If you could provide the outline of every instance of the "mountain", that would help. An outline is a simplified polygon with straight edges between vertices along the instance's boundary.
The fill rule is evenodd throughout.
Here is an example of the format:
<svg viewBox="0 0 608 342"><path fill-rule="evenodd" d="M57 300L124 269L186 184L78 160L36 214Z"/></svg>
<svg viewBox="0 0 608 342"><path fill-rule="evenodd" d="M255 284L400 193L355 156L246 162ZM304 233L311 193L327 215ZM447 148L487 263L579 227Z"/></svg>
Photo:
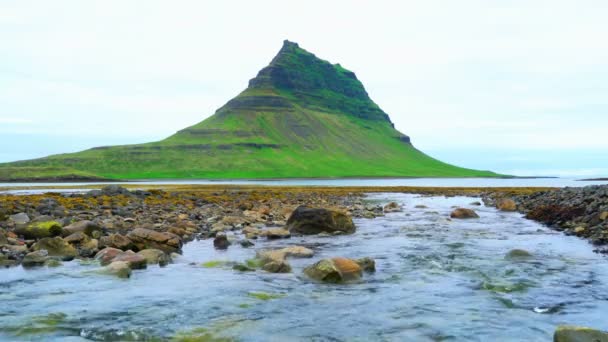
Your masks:
<svg viewBox="0 0 608 342"><path fill-rule="evenodd" d="M67 180L88 179L219 178L358 177L400 176L405 177L497 177L493 172L467 169L447 164L430 157L415 148L408 137L396 130L388 115L372 100L354 73L337 64L332 64L299 47L297 43L285 41L280 51L267 67L263 68L244 91L216 111L214 115L195 125L184 129L161 141L134 145L99 147L76 153L55 155L39 159L0 164L0 179L9 180L63 179Z"/></svg>

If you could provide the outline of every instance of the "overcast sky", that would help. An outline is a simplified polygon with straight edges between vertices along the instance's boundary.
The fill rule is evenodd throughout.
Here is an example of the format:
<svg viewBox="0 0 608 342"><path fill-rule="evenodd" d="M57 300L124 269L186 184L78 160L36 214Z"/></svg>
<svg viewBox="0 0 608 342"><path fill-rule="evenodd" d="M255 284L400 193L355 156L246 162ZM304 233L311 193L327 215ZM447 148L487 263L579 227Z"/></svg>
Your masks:
<svg viewBox="0 0 608 342"><path fill-rule="evenodd" d="M280 49L283 39L295 41L318 56L354 71L372 97L389 115L399 130L411 136L414 145L431 155L459 165L525 175L608 175L608 1L563 0L541 1L527 0L393 1L308 1L296 3L287 1L88 1L0 0L0 162L43 156L54 153L75 151L99 145L145 142L165 137L178 130L201 121L246 87L248 82Z"/></svg>

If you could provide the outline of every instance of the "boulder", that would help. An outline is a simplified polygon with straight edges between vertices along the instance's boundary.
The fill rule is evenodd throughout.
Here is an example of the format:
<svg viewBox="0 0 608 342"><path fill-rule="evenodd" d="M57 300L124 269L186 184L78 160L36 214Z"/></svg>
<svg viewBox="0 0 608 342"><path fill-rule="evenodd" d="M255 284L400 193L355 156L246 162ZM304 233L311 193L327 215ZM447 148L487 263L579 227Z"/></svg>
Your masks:
<svg viewBox="0 0 608 342"><path fill-rule="evenodd" d="M111 263L107 266L103 268L102 273L103 273L116 276L120 278L129 278L131 275L132 271L127 262L123 261L116 261Z"/></svg>
<svg viewBox="0 0 608 342"><path fill-rule="evenodd" d="M226 235L222 234L215 236L213 243L215 249L227 250L230 245L231 244Z"/></svg>
<svg viewBox="0 0 608 342"><path fill-rule="evenodd" d="M451 218L462 219L464 219L479 218L479 217L476 212L471 209L463 208L455 208L450 215Z"/></svg>
<svg viewBox="0 0 608 342"><path fill-rule="evenodd" d="M608 342L608 332L604 332L602 331L584 327L573 326L559 325L554 334L553 342Z"/></svg>
<svg viewBox="0 0 608 342"><path fill-rule="evenodd" d="M170 258L167 254L160 250L156 249L145 249L138 252L138 254L145 258L148 265L157 264L161 266L165 266L171 262Z"/></svg>
<svg viewBox="0 0 608 342"><path fill-rule="evenodd" d="M63 228L62 236L65 237L78 232L81 232L92 238L97 238L101 237L103 233L103 229L98 225L90 221L86 220L85 221L81 221L73 223Z"/></svg>
<svg viewBox="0 0 608 342"><path fill-rule="evenodd" d="M110 263L115 257L123 252L122 250L110 247L106 247L98 252L95 256L94 258L99 261L102 265L106 265Z"/></svg>
<svg viewBox="0 0 608 342"><path fill-rule="evenodd" d="M292 271L291 266L285 261L281 261L283 262L269 262L263 265L262 268L264 270L271 273L289 273Z"/></svg>
<svg viewBox="0 0 608 342"><path fill-rule="evenodd" d="M127 237L123 235L119 234L109 234L111 235L101 237L99 240L99 246L103 248L104 247L111 247L119 249L124 251L131 250L135 248L135 246L131 240Z"/></svg>
<svg viewBox="0 0 608 342"><path fill-rule="evenodd" d="M528 259L533 257L533 255L527 251L522 249L514 249L512 250L511 250L506 254L504 258L507 260L519 260Z"/></svg>
<svg viewBox="0 0 608 342"><path fill-rule="evenodd" d="M22 262L22 266L25 267L29 267L42 266L47 261L48 257L48 252L45 250L39 250L27 254L23 259Z"/></svg>
<svg viewBox="0 0 608 342"><path fill-rule="evenodd" d="M320 208L309 208L304 206L300 206L292 213L287 222L287 229L292 233L308 235L311 234L318 234L323 232L330 233L340 233L351 234L355 232L355 226L351 218L345 213L338 211Z"/></svg>
<svg viewBox="0 0 608 342"><path fill-rule="evenodd" d="M126 236L134 243L135 247L139 250L150 248L162 250L166 253L178 252L181 248L182 244L181 238L174 234L167 232L157 232L153 230L142 228L136 228Z"/></svg>
<svg viewBox="0 0 608 342"><path fill-rule="evenodd" d="M25 213L19 213L17 214L16 214L9 216L9 221L11 221L15 224L17 225L21 225L26 224L30 222L30 220L29 216Z"/></svg>
<svg viewBox="0 0 608 342"><path fill-rule="evenodd" d="M64 261L68 261L74 259L78 254L76 248L70 244L60 237L58 236L51 238L49 237L41 239L31 247L35 251L46 250L49 256L57 257Z"/></svg>
<svg viewBox="0 0 608 342"><path fill-rule="evenodd" d="M511 199L507 198L502 198L504 199L500 199L497 203L497 208L501 211L506 211L510 212L518 210L517 209L517 205L515 201Z"/></svg>
<svg viewBox="0 0 608 342"><path fill-rule="evenodd" d="M383 207L383 211L386 213L397 212L401 212L402 210L402 206L395 202L390 202Z"/></svg>
<svg viewBox="0 0 608 342"><path fill-rule="evenodd" d="M304 273L311 278L319 281L331 283L338 283L356 280L361 278L362 274L362 267L354 260L338 257L337 258L327 259L323 259L312 265L304 269Z"/></svg>
<svg viewBox="0 0 608 342"><path fill-rule="evenodd" d="M145 269L147 266L147 260L143 255L137 254L132 251L126 251L119 254L112 259L112 263L118 261L122 261L126 262L131 269Z"/></svg>
<svg viewBox="0 0 608 342"><path fill-rule="evenodd" d="M39 222L31 222L23 226L18 227L14 230L16 234L20 235L27 239L38 239L50 237L58 236L62 234L62 227L59 222L55 221L41 221Z"/></svg>
<svg viewBox="0 0 608 342"><path fill-rule="evenodd" d="M291 272L291 266L285 261L286 253L280 250L261 250L256 253L256 258L259 260L263 270L272 273L287 273Z"/></svg>

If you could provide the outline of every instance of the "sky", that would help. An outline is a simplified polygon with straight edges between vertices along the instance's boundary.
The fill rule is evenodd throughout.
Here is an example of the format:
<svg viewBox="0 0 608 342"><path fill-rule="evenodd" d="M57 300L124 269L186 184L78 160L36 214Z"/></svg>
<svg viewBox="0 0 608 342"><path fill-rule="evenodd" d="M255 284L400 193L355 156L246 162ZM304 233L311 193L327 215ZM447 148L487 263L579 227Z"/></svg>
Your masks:
<svg viewBox="0 0 608 342"><path fill-rule="evenodd" d="M608 176L608 1L572 0L348 1L200 1L58 0L52 1L0 0L0 162L28 159L104 145L138 143L164 138L183 128L201 121L245 88L248 82L278 51L286 38L321 57L355 72L374 101L389 114L397 129L410 136L415 146L435 157L457 165L518 175L587 176Z"/></svg>

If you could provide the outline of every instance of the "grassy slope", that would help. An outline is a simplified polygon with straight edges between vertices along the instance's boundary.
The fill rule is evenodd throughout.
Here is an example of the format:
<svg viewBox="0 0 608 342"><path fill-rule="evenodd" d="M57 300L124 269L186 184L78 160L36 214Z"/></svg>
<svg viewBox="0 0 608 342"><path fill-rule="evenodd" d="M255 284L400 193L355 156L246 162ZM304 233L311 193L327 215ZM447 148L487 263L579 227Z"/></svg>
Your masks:
<svg viewBox="0 0 608 342"><path fill-rule="evenodd" d="M13 163L12 173L18 172L17 166L28 167L30 177L35 166L54 167L61 173L61 168L68 167L74 170L87 170L89 175L93 174L107 178L133 179L152 178L263 178L389 176L464 177L497 176L490 172L470 170L449 165L429 157L398 139L399 134L387 121L371 121L348 116L331 114L297 107L286 113L273 108L241 111L233 110L220 111L201 123L159 142L89 150L78 153L59 155L37 160ZM276 144L279 148L234 145L239 143ZM4 178L3 172L6 168L0 166L0 178ZM203 135L194 133L202 130L206 130Z"/></svg>
<svg viewBox="0 0 608 342"><path fill-rule="evenodd" d="M371 100L354 74L338 65L333 65L300 48L294 43L286 42L283 48L267 68L262 70L246 90L205 121L181 131L162 141L145 144L98 148L76 153L57 155L39 159L5 164L0 164L0 180L43 178L92 178L97 177L122 179L169 178L274 178L317 177L496 177L496 173L459 168L431 158L400 139L404 136L393 128L387 115Z"/></svg>

